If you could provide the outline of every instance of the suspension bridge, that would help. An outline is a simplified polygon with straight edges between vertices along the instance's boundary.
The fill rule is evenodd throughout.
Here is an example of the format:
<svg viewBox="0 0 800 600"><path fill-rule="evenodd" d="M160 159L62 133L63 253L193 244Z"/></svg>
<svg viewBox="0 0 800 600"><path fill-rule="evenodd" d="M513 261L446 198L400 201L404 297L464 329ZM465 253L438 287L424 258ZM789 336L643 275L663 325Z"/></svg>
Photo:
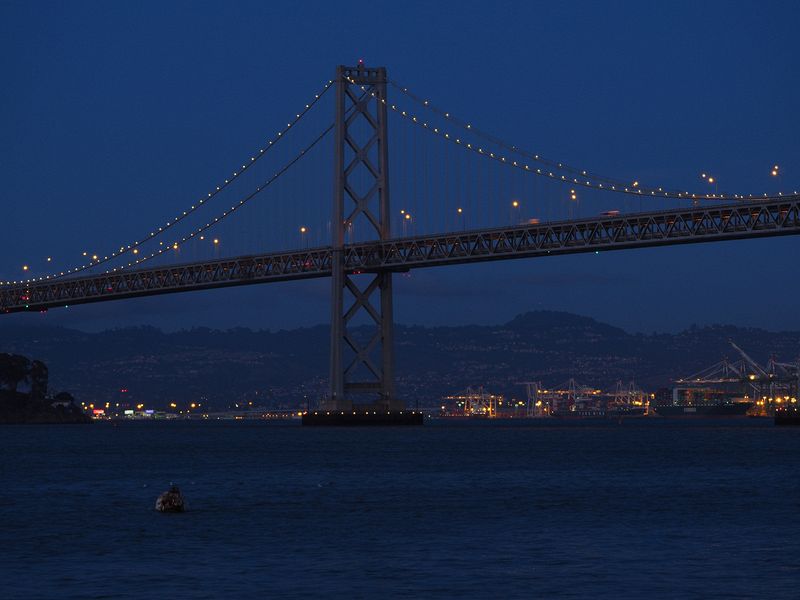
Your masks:
<svg viewBox="0 0 800 600"><path fill-rule="evenodd" d="M330 388L323 410L335 413L399 413L406 408L394 389L392 274L425 267L786 235L800 233L800 196L797 191L749 194L692 191L626 177L611 177L551 159L489 134L387 77L386 69L359 65L338 67L335 76L280 130L216 185L166 222L103 253L84 249L78 265L49 256L38 264L23 265L23 277L10 276L0 281L0 313L37 312L73 305L216 288L325 277L332 280ZM319 108L333 89L333 123L328 112Z"/></svg>

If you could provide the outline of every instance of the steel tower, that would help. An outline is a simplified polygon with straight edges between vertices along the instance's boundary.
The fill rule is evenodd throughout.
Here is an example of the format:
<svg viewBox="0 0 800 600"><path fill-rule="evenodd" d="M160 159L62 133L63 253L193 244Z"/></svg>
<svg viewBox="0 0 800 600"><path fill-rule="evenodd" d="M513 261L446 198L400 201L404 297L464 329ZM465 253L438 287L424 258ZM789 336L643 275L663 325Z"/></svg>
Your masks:
<svg viewBox="0 0 800 600"><path fill-rule="evenodd" d="M330 394L325 404L326 410L347 411L366 409L396 411L405 408L394 393L392 275L387 269L367 274L345 269L345 237L348 242L390 239L389 171L387 101L387 76L385 67L366 67L360 62L356 67L338 66L335 79L336 97L333 210L332 215L332 305L331 328Z"/></svg>

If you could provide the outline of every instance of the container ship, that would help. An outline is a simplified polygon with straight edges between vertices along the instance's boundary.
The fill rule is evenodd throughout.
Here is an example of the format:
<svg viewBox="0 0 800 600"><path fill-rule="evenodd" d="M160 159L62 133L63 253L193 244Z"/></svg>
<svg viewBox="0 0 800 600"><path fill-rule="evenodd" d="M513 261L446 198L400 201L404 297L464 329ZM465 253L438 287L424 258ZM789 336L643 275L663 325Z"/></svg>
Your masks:
<svg viewBox="0 0 800 600"><path fill-rule="evenodd" d="M563 418L602 418L613 419L633 417L641 417L647 415L647 407L643 406L616 406L612 407L592 406L582 406L579 404L572 409L552 413L552 416Z"/></svg>
<svg viewBox="0 0 800 600"><path fill-rule="evenodd" d="M632 382L626 387L621 381L617 383L616 391L612 393L605 393L601 390L579 385L572 379L558 389L552 390L537 390L537 405L541 404L548 409L545 413L557 418L604 419L615 419L646 416L648 410L648 396Z"/></svg>
<svg viewBox="0 0 800 600"><path fill-rule="evenodd" d="M708 387L686 387L676 387L671 390L671 397L664 398L665 394L659 394L655 401L650 404L651 411L660 416L669 417L729 417L744 416L755 404L747 397L736 397L721 390Z"/></svg>
<svg viewBox="0 0 800 600"><path fill-rule="evenodd" d="M675 381L677 388L658 390L651 406L656 414L664 416L697 416L720 417L729 416L776 417L776 421L792 421L792 408L797 401L800 378L800 362L788 363L778 361L774 355L763 365L757 362L733 341L729 339L729 343L739 356L738 360L730 361L726 358L692 375ZM777 412L782 410L781 418L777 419Z"/></svg>

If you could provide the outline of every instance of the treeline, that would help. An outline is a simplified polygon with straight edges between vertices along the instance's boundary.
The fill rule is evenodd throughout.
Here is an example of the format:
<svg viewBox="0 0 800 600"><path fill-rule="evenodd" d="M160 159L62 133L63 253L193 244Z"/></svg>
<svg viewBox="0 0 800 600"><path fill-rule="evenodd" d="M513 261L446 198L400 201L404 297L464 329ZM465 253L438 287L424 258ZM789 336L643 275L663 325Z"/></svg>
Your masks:
<svg viewBox="0 0 800 600"><path fill-rule="evenodd" d="M48 368L44 363L38 360L33 360L21 355L0 353L0 387L16 393L21 385L31 384L30 396L38 398L45 398L47 394L48 380Z"/></svg>
<svg viewBox="0 0 800 600"><path fill-rule="evenodd" d="M50 398L48 394L48 368L43 362L15 354L0 353L0 423L84 423L92 421L75 403L72 395L66 392L61 392ZM28 389L27 393L20 388Z"/></svg>

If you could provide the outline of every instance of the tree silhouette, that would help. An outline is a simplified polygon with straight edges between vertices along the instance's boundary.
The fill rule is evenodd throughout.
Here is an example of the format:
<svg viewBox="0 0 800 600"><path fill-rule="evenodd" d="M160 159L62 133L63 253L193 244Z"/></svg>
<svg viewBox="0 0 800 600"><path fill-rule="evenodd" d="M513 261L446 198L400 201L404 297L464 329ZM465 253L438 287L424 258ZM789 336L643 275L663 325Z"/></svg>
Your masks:
<svg viewBox="0 0 800 600"><path fill-rule="evenodd" d="M16 392L19 384L30 380L31 372L31 361L24 356L8 354L0 354L0 382L5 388Z"/></svg>
<svg viewBox="0 0 800 600"><path fill-rule="evenodd" d="M31 364L30 374L31 388L31 398L42 400L46 397L48 385L48 368L44 363L38 360L34 360Z"/></svg>

